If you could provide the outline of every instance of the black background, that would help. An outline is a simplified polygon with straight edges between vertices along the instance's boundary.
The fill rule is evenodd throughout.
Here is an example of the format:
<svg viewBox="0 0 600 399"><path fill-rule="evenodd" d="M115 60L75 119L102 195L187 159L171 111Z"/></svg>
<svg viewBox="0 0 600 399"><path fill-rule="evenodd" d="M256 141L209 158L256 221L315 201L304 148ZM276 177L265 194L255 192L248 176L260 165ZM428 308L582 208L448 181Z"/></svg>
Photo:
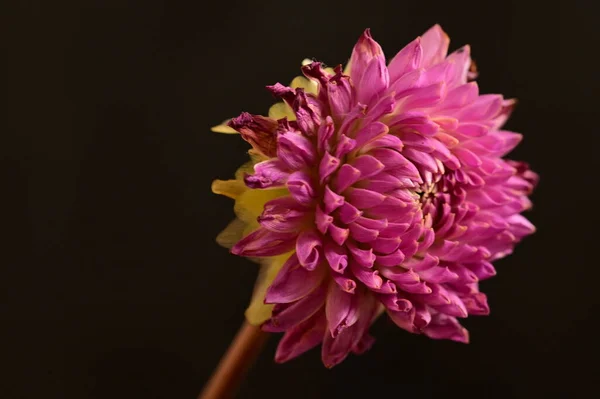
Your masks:
<svg viewBox="0 0 600 399"><path fill-rule="evenodd" d="M353 356L332 370L323 368L317 349L285 365L272 362L277 338L273 337L240 391L240 398L399 397L465 397L520 398L569 394L576 398L592 383L598 361L594 314L598 314L596 203L599 74L595 58L598 48L597 12L577 1L551 7L548 2L348 1L343 3L264 1L239 2L105 1L70 2L15 1L3 14L2 35L8 46L6 82L8 128L2 134L2 170L5 189L4 245L0 280L1 354L0 398L195 398L239 326L252 289L257 266L218 247L213 238L233 216L231 200L210 193L213 178L229 178L246 157L247 144L237 137L210 133L209 127L241 112L265 113L273 100L263 87L279 81L286 84L297 74L303 57L316 58L332 65L346 61L357 38L367 26L389 56L438 21L452 38L451 50L470 42L480 73L481 92L499 92L520 102L507 128L523 132L526 138L511 157L527 160L542 177L529 216L539 231L520 245L513 256L498 263L499 275L482 284L492 306L492 316L467 319L472 343L466 346L407 334L382 318L372 329L378 343L363 357Z"/></svg>

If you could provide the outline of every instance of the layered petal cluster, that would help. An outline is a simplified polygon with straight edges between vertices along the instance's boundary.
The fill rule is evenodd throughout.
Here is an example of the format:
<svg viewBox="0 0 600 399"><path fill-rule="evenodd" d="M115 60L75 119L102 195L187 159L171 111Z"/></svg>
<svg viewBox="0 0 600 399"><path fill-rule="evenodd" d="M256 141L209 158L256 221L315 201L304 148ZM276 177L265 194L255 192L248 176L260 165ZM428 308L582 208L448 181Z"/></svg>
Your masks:
<svg viewBox="0 0 600 399"><path fill-rule="evenodd" d="M496 274L492 262L511 253L516 243L534 231L534 226L520 214L532 206L528 198L538 179L525 163L502 159L521 141L521 135L501 129L515 103L498 95L480 95L468 45L448 55L449 39L437 24L401 50L389 63L368 30L358 39L347 68L324 69L319 62L306 63L301 70L308 80L292 88L278 84L267 88L283 102L268 117L244 113L227 124L252 145L253 160L235 181L217 183L216 192L228 191L237 200L249 193L259 199L244 209L254 208L230 251L237 255L258 259L279 259L257 299L271 305L264 320L259 320L265 331L284 333L276 354L276 361L285 362L322 343L322 359L327 368L338 364L352 352L361 354L374 342L367 329L383 311L402 329L434 338L468 342L468 333L457 320L472 315L487 315L489 310L485 295L479 291L479 282Z"/></svg>

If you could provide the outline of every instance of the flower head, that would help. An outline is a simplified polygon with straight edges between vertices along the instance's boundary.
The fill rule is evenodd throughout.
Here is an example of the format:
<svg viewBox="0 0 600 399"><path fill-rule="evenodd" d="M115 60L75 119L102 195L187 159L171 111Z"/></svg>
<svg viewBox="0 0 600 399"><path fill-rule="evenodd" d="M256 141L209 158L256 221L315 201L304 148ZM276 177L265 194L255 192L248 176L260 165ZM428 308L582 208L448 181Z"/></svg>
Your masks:
<svg viewBox="0 0 600 399"><path fill-rule="evenodd" d="M235 198L238 218L220 237L220 242L233 244L231 253L260 260L265 266L247 317L267 331L284 333L276 354L276 361L285 362L322 343L322 362L330 368L345 359L350 352L362 353L374 342L367 329L383 311L402 329L434 338L468 342L469 335L457 319L489 313L486 296L479 291L479 282L496 274L492 262L509 254L520 239L534 232L534 226L519 214L532 206L528 198L538 179L525 163L502 159L521 141L521 135L501 129L516 102L497 95L480 95L468 45L447 56L449 39L437 24L401 50L387 65L382 49L366 30L357 42L347 68L326 69L318 62L305 63L301 70L307 79L297 78L291 87L276 84L267 88L284 102L273 107L267 117L244 113L227 124L251 144L252 161L240 170L235 180L214 182L214 191ZM226 126L216 130L227 132Z"/></svg>

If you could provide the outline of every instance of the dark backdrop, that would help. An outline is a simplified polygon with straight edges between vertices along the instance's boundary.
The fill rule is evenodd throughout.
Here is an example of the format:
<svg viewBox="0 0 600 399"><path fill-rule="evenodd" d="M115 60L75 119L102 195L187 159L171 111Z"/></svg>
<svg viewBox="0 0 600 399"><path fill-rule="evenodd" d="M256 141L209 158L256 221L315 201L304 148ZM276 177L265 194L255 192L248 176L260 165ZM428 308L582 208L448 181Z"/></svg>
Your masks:
<svg viewBox="0 0 600 399"><path fill-rule="evenodd" d="M345 62L357 37L368 26L389 56L433 24L439 21L452 38L452 49L470 42L481 73L479 81L482 92L501 92L520 101L508 128L525 133L525 140L512 157L528 160L543 180L534 196L535 210L528 215L540 231L520 245L513 256L498 263L499 274L482 285L491 302L492 316L466 320L473 342L468 346L409 335L382 319L373 329L378 341L367 355L351 357L333 370L323 369L317 349L286 365L272 362L277 338L273 337L241 389L240 398L399 397L467 397L518 398L570 393L575 397L591 384L598 357L594 314L598 312L597 260L592 251L596 238L597 141L599 80L594 56L598 48L597 12L573 0L558 6L521 2L348 1L336 5L324 2L242 1L100 1L17 1L4 12L2 35L8 46L6 82L8 127L2 135L2 172L5 178L4 257L1 267L1 359L0 398L195 398L241 323L256 272L256 265L230 255L213 240L232 217L232 201L209 192L213 178L228 178L246 158L247 145L237 137L210 133L209 127L243 111L265 113L273 99L262 87L277 82L289 83L304 57L314 57L329 64Z"/></svg>

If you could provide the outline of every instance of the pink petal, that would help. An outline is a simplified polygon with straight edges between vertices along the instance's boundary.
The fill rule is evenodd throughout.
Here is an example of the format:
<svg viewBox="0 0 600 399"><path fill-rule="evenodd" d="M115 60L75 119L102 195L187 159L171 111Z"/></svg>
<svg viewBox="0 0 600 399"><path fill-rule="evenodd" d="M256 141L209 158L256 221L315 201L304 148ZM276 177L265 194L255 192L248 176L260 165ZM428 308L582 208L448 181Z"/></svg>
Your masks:
<svg viewBox="0 0 600 399"><path fill-rule="evenodd" d="M321 343L326 330L327 325L324 311L318 313L289 330L286 331L283 337L279 342L275 356L276 363L284 363L298 356Z"/></svg>
<svg viewBox="0 0 600 399"><path fill-rule="evenodd" d="M443 314L436 314L429 325L423 329L423 333L429 337L435 339L447 339L464 343L469 343L469 336L468 331L459 324L455 317L447 316Z"/></svg>
<svg viewBox="0 0 600 399"><path fill-rule="evenodd" d="M350 188L346 190L346 200L353 204L353 205L359 209L366 209L374 207L381 204L386 198L383 194L376 192L368 190L357 188Z"/></svg>
<svg viewBox="0 0 600 399"><path fill-rule="evenodd" d="M382 50L378 43L372 39L369 28L368 30L367 28L354 47L349 63L350 63L350 77L355 84L359 83L372 60L376 58L385 58Z"/></svg>
<svg viewBox="0 0 600 399"><path fill-rule="evenodd" d="M351 84L347 76L342 75L340 71L326 86L328 100L333 117L337 120L341 119L349 113L355 101L354 96L355 98L354 88Z"/></svg>
<svg viewBox="0 0 600 399"><path fill-rule="evenodd" d="M330 213L342 206L345 202L345 198L331 190L329 186L325 186L323 199L324 209L325 213Z"/></svg>
<svg viewBox="0 0 600 399"><path fill-rule="evenodd" d="M412 309L412 303L408 299L402 298L397 294L383 294L378 296L378 298L383 305L384 305L386 309L393 311L402 312L406 312Z"/></svg>
<svg viewBox="0 0 600 399"><path fill-rule="evenodd" d="M354 206L348 202L344 202L342 206L338 210L337 214L341 222L346 224L350 224L361 216L363 212L359 210Z"/></svg>
<svg viewBox="0 0 600 399"><path fill-rule="evenodd" d="M383 148L387 148L398 151L402 151L404 146L402 142L398 137L388 134L378 138L375 140L365 144L361 151L364 153L369 152L376 148L382 147Z"/></svg>
<svg viewBox="0 0 600 399"><path fill-rule="evenodd" d="M372 295L366 295L359 301L359 305L357 317L357 322L351 326L342 330L335 338L330 334L326 334L323 341L322 350L322 360L326 367L331 368L338 364L346 358L350 351L356 350L363 341L363 338L367 332L377 308L377 304Z"/></svg>
<svg viewBox="0 0 600 399"><path fill-rule="evenodd" d="M348 164L343 164L340 168L337 173L332 180L332 187L335 191L339 193L343 192L354 183L359 180L360 176L360 171Z"/></svg>
<svg viewBox="0 0 600 399"><path fill-rule="evenodd" d="M422 66L426 68L443 61L447 54L450 40L446 33L442 29L437 23L421 36L421 44L423 52L422 57Z"/></svg>
<svg viewBox="0 0 600 399"><path fill-rule="evenodd" d="M420 67L423 51L420 43L422 39L418 38L406 46L396 54L389 64L388 67L390 78L390 82L393 82L405 74L414 70Z"/></svg>
<svg viewBox="0 0 600 399"><path fill-rule="evenodd" d="M291 174L288 179L287 183L287 187L290 193L295 200L300 204L307 206L312 204L316 197L316 193L313 187L313 184L311 180L311 176L307 173L303 171L298 171Z"/></svg>
<svg viewBox="0 0 600 399"><path fill-rule="evenodd" d="M324 246L324 254L327 261L332 270L338 273L343 273L346 268L348 264L348 258L345 247L340 246L326 239Z"/></svg>
<svg viewBox="0 0 600 399"><path fill-rule="evenodd" d="M272 231L284 233L290 233L297 232L306 220L307 212L305 208L299 206L297 202L290 196L284 196L265 203L263 213L258 217L258 221L261 226Z"/></svg>
<svg viewBox="0 0 600 399"><path fill-rule="evenodd" d="M387 148L378 148L371 150L369 154L384 164L386 168L391 169L400 167L405 165L409 163L407 159L397 151Z"/></svg>
<svg viewBox="0 0 600 399"><path fill-rule="evenodd" d="M372 289L377 289L381 287L383 283L383 281L379 275L379 271L363 267L356 262L350 261L350 268L355 277L364 284L368 287Z"/></svg>
<svg viewBox="0 0 600 399"><path fill-rule="evenodd" d="M487 302L487 298L485 294L481 293L477 293L472 295L461 298L469 314L476 315L488 315L490 312L489 306Z"/></svg>
<svg viewBox="0 0 600 399"><path fill-rule="evenodd" d="M340 274L334 273L332 276L334 281L342 290L351 294L355 292L357 286L356 282L347 275L345 274Z"/></svg>
<svg viewBox="0 0 600 399"><path fill-rule="evenodd" d="M393 237L391 238L378 236L371 244L371 245L375 251L381 254L389 254L397 250L400 244L401 240L399 237Z"/></svg>
<svg viewBox="0 0 600 399"><path fill-rule="evenodd" d="M315 163L316 157L316 152L310 140L299 133L295 132L283 132L278 135L277 157L283 161L290 169L295 170L301 169L307 166L311 166Z"/></svg>
<svg viewBox="0 0 600 399"><path fill-rule="evenodd" d="M331 151L330 140L334 133L335 129L333 121L331 117L327 116L324 123L321 124L318 130L317 135L317 148L319 153L323 153L324 151Z"/></svg>
<svg viewBox="0 0 600 399"><path fill-rule="evenodd" d="M447 82L450 87L461 85L467 83L468 75L469 70L471 65L470 50L470 46L467 45L459 49L454 52L447 57L447 61L451 62L455 66L452 74L448 78Z"/></svg>
<svg viewBox="0 0 600 399"><path fill-rule="evenodd" d="M314 270L322 258L322 239L316 232L308 230L301 233L298 237L296 244L296 252L301 265L310 270Z"/></svg>
<svg viewBox="0 0 600 399"><path fill-rule="evenodd" d="M332 156L329 152L325 152L325 154L320 162L319 169L319 180L322 185L329 176L333 174L338 168L340 164L340 160L337 158Z"/></svg>
<svg viewBox="0 0 600 399"><path fill-rule="evenodd" d="M315 209L315 224L317 228L322 234L326 233L329 227L333 222L333 217L323 211L318 204Z"/></svg>
<svg viewBox="0 0 600 399"><path fill-rule="evenodd" d="M328 231L330 236L333 240L333 241L339 245L343 245L349 236L349 230L346 228L342 228L333 224L332 223L329 227Z"/></svg>
<svg viewBox="0 0 600 399"><path fill-rule="evenodd" d="M369 155L363 155L356 158L349 163L360 172L361 179L367 178L377 174L384 169L385 165L373 156Z"/></svg>
<svg viewBox="0 0 600 399"><path fill-rule="evenodd" d="M397 250L387 255L378 254L376 261L378 265L389 267L400 265L405 259L405 255L401 250Z"/></svg>
<svg viewBox="0 0 600 399"><path fill-rule="evenodd" d="M349 249L353 259L360 265L368 268L372 267L376 257L373 253L372 247L367 250L359 248L355 242L349 241L347 244L347 248Z"/></svg>
<svg viewBox="0 0 600 399"><path fill-rule="evenodd" d="M254 165L255 175L246 175L244 178L245 183L248 187L258 189L284 186L287 180L290 172L283 162L278 159L272 159L261 162Z"/></svg>
<svg viewBox="0 0 600 399"><path fill-rule="evenodd" d="M337 145L333 154L336 158L341 158L348 154L348 153L356 148L356 140L352 139L345 135L340 135L338 141Z"/></svg>
<svg viewBox="0 0 600 399"><path fill-rule="evenodd" d="M368 243L374 240L378 237L379 231L377 230L367 228L357 223L352 223L347 227L349 228L351 237L357 241L357 242Z"/></svg>
<svg viewBox="0 0 600 399"><path fill-rule="evenodd" d="M293 248L295 244L297 233L284 233L274 232L261 227L243 238L232 247L231 252L236 255L251 257L273 256L281 254L286 252Z"/></svg>
<svg viewBox="0 0 600 399"><path fill-rule="evenodd" d="M323 273L324 269L309 271L300 265L297 255L293 253L284 264L271 285L267 290L265 298L265 303L271 304L278 303L288 303L293 302L302 298L317 288L323 279L325 273Z"/></svg>
<svg viewBox="0 0 600 399"><path fill-rule="evenodd" d="M327 296L325 309L328 322L328 327L332 337L336 337L342 330L351 326L358 320L358 295L348 293L339 288L338 284L331 284Z"/></svg>
<svg viewBox="0 0 600 399"><path fill-rule="evenodd" d="M374 122L360 129L356 134L355 138L356 144L358 148L362 147L366 144L384 135L388 132L388 126L380 122Z"/></svg>
<svg viewBox="0 0 600 399"><path fill-rule="evenodd" d="M357 95L357 102L364 104L369 104L380 96L389 87L389 74L385 63L385 59L383 55L372 58L364 72L360 81L356 87Z"/></svg>
<svg viewBox="0 0 600 399"><path fill-rule="evenodd" d="M420 278L425 281L431 283L436 283L438 284L458 280L459 276L447 267L434 267L418 272Z"/></svg>

